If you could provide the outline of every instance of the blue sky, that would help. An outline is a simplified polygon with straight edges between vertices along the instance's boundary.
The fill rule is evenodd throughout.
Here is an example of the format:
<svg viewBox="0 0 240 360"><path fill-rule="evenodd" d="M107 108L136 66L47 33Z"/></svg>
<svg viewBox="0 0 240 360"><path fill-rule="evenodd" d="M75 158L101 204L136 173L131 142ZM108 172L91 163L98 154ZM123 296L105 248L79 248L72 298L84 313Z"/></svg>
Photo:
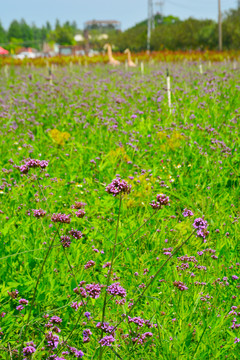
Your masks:
<svg viewBox="0 0 240 360"><path fill-rule="evenodd" d="M75 20L81 29L85 21L94 19L101 20L117 20L121 22L123 30L146 18L147 12L147 0L0 0L0 19L4 27L8 27L9 23L14 19L20 20L22 17L29 23L35 22L36 25L41 25L48 20L54 25L56 17L62 22L67 20L71 21ZM190 16L197 18L208 18L217 19L217 6L218 0L165 0L163 10L165 15L171 14L184 19ZM222 12L231 8L236 8L237 4L237 0L221 0L222 4ZM153 0L156 12L160 7L156 4L161 0Z"/></svg>

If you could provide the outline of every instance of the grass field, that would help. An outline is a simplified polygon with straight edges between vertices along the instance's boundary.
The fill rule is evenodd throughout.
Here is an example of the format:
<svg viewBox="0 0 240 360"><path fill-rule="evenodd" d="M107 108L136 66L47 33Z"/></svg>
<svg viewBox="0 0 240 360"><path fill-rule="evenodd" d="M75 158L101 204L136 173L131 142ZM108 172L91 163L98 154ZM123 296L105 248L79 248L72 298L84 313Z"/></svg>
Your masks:
<svg viewBox="0 0 240 360"><path fill-rule="evenodd" d="M44 68L11 67L1 70L0 94L1 150L0 218L1 230L0 334L0 359L124 359L181 359L239 359L240 345L240 290L239 193L240 159L239 155L240 77L239 63L233 68L232 63L203 63L201 74L197 63L155 63L151 66L147 64L142 75L139 69L111 68L105 65L54 67L52 80ZM169 109L166 88L166 67L171 75L172 105Z"/></svg>

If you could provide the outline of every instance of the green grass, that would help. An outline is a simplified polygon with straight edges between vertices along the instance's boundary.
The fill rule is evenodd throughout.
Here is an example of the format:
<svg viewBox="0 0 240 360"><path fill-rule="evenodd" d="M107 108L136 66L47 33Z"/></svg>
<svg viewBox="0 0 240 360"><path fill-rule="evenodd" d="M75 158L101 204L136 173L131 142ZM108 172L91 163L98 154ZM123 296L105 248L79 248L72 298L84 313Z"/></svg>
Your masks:
<svg viewBox="0 0 240 360"><path fill-rule="evenodd" d="M0 197L1 240L0 245L1 277L0 290L1 312L6 314L1 319L0 359L23 359L22 351L27 342L34 341L36 351L28 359L53 359L56 354L62 359L76 358L68 346L82 350L86 359L217 359L239 359L239 328L232 329L233 319L239 324L240 305L239 300L240 277L239 208L239 116L240 108L239 85L239 69L232 70L232 64L203 65L204 75L199 74L199 67L193 64L158 64L146 68L142 77L139 68L126 72L123 67L114 69L102 66L88 67L56 68L51 86L44 69L10 68L8 78L2 69L0 86L1 158L2 175ZM117 282L127 291L125 304L115 304L122 298L106 296L105 321L115 328L114 341L111 347L100 346L99 341L104 335L96 325L102 318L109 268L102 265L112 261L114 247L115 251L109 284ZM71 302L84 300L72 290L83 280L88 284L102 284L100 297L94 299L90 297L84 298L86 305L74 310ZM119 197L113 197L104 190L117 175L132 185L131 194L123 195L118 222ZM54 314L61 318L58 348L51 351L45 338L49 330L45 325ZM46 170L30 169L28 175L22 175L16 166L22 165L27 158L49 160ZM180 246L193 233L193 219L203 216L208 223L209 234L205 242L194 233L184 245ZM73 239L69 248L63 248L59 238L73 228L84 234L80 240ZM161 192L170 197L170 204L155 213L149 204ZM165 74L167 65L171 74L172 94L172 113L168 109ZM58 224L51 221L52 213L72 214L70 224ZM77 218L72 207L76 200L86 203L84 218ZM139 326L126 320L128 315L150 321L153 326ZM55 128L62 133L70 133L68 139L51 138L51 130ZM131 340L147 332L153 333L141 344ZM44 209L47 216L38 219L34 217L32 209ZM194 256L199 263L177 260L182 255ZM173 285L173 281L182 281L189 290L181 291ZM91 329L90 341L84 344L82 332L86 329ZM163 254L165 248L172 248L172 253L179 247L177 254L170 258ZM20 311L16 309L22 297L30 302ZM182 215L184 208L191 209L195 216L186 218ZM19 290L18 298L14 299L7 292ZM84 266L91 259L96 264L86 270ZM202 256L197 252L212 248L214 254L206 250ZM181 270L181 263L188 263L189 268ZM91 313L90 320L83 315L86 311ZM159 271L168 258L167 264ZM68 350L69 354L60 354Z"/></svg>

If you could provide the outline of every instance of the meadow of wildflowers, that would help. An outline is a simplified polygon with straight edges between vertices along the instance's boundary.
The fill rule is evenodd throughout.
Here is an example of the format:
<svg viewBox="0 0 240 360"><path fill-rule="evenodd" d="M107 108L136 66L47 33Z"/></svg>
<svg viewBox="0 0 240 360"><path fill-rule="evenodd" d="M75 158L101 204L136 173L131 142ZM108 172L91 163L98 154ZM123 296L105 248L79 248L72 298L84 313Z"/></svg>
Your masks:
<svg viewBox="0 0 240 360"><path fill-rule="evenodd" d="M0 359L43 359L68 360L77 358L90 359L205 359L240 359L240 244L239 240L240 196L239 186L240 170L239 144L240 90L240 66L229 62L203 63L201 74L197 63L156 63L146 66L142 75L139 67L126 70L123 66L112 68L103 65L55 67L51 80L45 68L13 67L1 70L0 92L1 152L0 210L1 260L0 305ZM166 67L171 75L172 105L170 112L166 90Z"/></svg>

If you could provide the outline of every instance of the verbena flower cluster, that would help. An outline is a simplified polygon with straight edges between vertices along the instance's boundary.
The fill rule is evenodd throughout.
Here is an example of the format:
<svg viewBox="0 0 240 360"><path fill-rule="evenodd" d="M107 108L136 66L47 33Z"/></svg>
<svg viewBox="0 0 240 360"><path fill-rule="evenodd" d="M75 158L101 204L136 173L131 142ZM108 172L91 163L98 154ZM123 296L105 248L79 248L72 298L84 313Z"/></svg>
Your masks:
<svg viewBox="0 0 240 360"><path fill-rule="evenodd" d="M193 226L197 231L197 236L203 239L204 242L206 242L206 238L209 233L209 231L207 231L208 224L207 221L204 220L204 218L198 218L194 220Z"/></svg>
<svg viewBox="0 0 240 360"><path fill-rule="evenodd" d="M61 223L70 223L71 221L70 215L68 215L60 213L54 213L52 216L51 220L52 222Z"/></svg>
<svg viewBox="0 0 240 360"><path fill-rule="evenodd" d="M70 247L71 243L71 240L69 236L65 235L63 236L61 236L61 243L64 248L66 248Z"/></svg>
<svg viewBox="0 0 240 360"><path fill-rule="evenodd" d="M150 205L153 209L158 210L162 208L162 206L169 205L169 197L164 194L159 194L156 196L156 200L153 200L150 204Z"/></svg>
<svg viewBox="0 0 240 360"><path fill-rule="evenodd" d="M190 217L194 215L192 211L188 209L185 208L183 213L181 214L185 217Z"/></svg>
<svg viewBox="0 0 240 360"><path fill-rule="evenodd" d="M122 286L121 288L120 283L114 283L109 286L108 285L107 291L109 294L115 296L113 297L118 296L119 296L123 298L126 297L126 291Z"/></svg>
<svg viewBox="0 0 240 360"><path fill-rule="evenodd" d="M84 234L80 233L82 232L74 229L71 229L69 232L69 233L73 238L77 239L81 239L83 235Z"/></svg>
<svg viewBox="0 0 240 360"><path fill-rule="evenodd" d="M121 179L119 175L117 175L117 177L108 185L107 185L106 189L105 189L107 193L114 195L112 196L116 196L119 194L129 194L132 186L126 182L127 181Z"/></svg>
<svg viewBox="0 0 240 360"><path fill-rule="evenodd" d="M75 205L74 203L71 207L73 209L80 209L84 208L87 204L83 202L79 202L75 201Z"/></svg>
<svg viewBox="0 0 240 360"><path fill-rule="evenodd" d="M94 284L95 283L91 284L87 284L86 286L86 290L90 297L94 299L95 299L99 297L101 292L101 288L99 284Z"/></svg>
<svg viewBox="0 0 240 360"><path fill-rule="evenodd" d="M49 162L49 161L44 160L32 159L27 159L29 160L25 160L25 164L18 167L21 173L26 174L28 173L31 168L37 168L44 169L48 166Z"/></svg>
<svg viewBox="0 0 240 360"><path fill-rule="evenodd" d="M188 290L188 288L183 282L179 281L174 281L173 284L174 286L178 288L178 289L182 291L187 290Z"/></svg>
<svg viewBox="0 0 240 360"><path fill-rule="evenodd" d="M86 213L83 209L79 209L76 213L75 211L75 215L79 218L83 218Z"/></svg>
<svg viewBox="0 0 240 360"><path fill-rule="evenodd" d="M112 346L113 342L114 344L115 339L112 335L108 335L104 337L99 341L99 342L101 346Z"/></svg>
<svg viewBox="0 0 240 360"><path fill-rule="evenodd" d="M45 216L46 215L46 211L45 211L41 209L36 209L31 211L33 211L33 216L37 218L41 218Z"/></svg>

